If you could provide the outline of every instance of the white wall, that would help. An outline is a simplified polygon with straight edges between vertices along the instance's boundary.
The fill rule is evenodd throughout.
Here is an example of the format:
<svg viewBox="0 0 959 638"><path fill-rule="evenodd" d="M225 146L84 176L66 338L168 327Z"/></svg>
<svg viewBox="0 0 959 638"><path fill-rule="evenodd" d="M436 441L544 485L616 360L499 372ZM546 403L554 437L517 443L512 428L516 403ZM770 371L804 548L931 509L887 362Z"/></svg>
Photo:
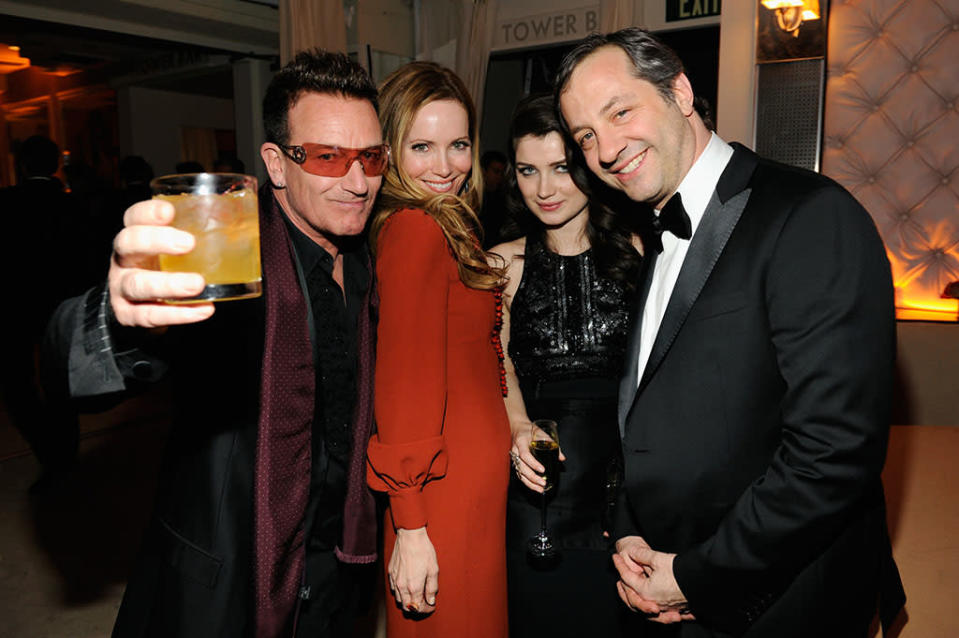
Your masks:
<svg viewBox="0 0 959 638"><path fill-rule="evenodd" d="M247 174L255 175L261 185L267 180L267 174L260 153L260 147L265 141L262 110L262 102L273 75L267 61L247 59L238 61L233 64L235 129L236 135L237 155L244 163Z"/></svg>
<svg viewBox="0 0 959 638"><path fill-rule="evenodd" d="M720 42L716 117L717 133L728 141L739 141L750 148L754 147L755 83L756 14L757 4L753 2L727 2L723 3L720 25Z"/></svg>
<svg viewBox="0 0 959 638"><path fill-rule="evenodd" d="M140 155L150 163L157 176L174 172L175 164L180 161L180 127L199 127L219 129L235 129L233 100L193 95L135 87L129 87L118 91L119 134L121 155Z"/></svg>

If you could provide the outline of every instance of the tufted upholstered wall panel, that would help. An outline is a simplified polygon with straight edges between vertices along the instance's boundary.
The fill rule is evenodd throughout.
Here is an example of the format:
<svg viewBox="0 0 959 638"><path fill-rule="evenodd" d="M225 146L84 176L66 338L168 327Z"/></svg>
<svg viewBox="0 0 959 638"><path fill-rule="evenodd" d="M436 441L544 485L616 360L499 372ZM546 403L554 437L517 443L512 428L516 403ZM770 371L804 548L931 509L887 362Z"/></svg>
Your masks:
<svg viewBox="0 0 959 638"><path fill-rule="evenodd" d="M830 3L822 171L837 180L854 194L874 218L887 247L897 291L898 317L957 320L957 301L938 298L948 282L959 280L959 0L834 0Z"/></svg>

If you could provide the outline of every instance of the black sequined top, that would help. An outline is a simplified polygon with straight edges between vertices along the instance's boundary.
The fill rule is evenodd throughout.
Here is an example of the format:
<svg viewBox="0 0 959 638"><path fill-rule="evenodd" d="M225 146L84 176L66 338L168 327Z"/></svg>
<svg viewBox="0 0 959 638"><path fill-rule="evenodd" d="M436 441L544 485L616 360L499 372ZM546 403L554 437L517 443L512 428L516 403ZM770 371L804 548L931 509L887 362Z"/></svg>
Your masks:
<svg viewBox="0 0 959 638"><path fill-rule="evenodd" d="M624 287L617 282L597 276L591 249L575 256L562 256L549 251L540 239L529 237L526 243L524 268L521 282L510 306L510 335L508 351L521 385L526 386L530 383L597 377L615 379L621 375L626 348L628 313L628 295Z"/></svg>

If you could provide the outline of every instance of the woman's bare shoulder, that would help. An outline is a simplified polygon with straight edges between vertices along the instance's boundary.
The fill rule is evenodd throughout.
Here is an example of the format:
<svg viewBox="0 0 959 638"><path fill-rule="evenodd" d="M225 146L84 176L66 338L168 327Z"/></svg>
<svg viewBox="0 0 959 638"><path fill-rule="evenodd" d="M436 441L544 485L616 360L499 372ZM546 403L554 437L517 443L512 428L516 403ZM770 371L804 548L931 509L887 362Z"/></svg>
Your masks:
<svg viewBox="0 0 959 638"><path fill-rule="evenodd" d="M502 243L490 248L487 252L498 256L504 260L508 267L510 263L516 261L515 257L524 255L525 250L526 240L525 236L508 242Z"/></svg>

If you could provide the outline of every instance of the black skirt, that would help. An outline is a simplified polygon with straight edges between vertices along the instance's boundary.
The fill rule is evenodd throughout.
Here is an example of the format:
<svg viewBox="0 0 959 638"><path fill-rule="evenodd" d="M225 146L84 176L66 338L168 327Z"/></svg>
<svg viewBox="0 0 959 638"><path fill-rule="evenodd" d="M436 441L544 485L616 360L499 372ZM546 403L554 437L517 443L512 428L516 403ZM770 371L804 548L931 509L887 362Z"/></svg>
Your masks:
<svg viewBox="0 0 959 638"><path fill-rule="evenodd" d="M514 475L509 488L507 518L507 553L510 638L581 636L621 637L629 613L618 597L615 586L618 578L610 557L609 539L603 536L611 494L607 486L621 456L617 417L616 393L618 382L612 379L586 379L548 383L520 382L530 420L551 419L557 422L561 449L568 459L562 464L556 487L547 494L548 527L558 549L557 556L546 561L532 559L526 551L528 539L539 531L541 495L528 489Z"/></svg>

